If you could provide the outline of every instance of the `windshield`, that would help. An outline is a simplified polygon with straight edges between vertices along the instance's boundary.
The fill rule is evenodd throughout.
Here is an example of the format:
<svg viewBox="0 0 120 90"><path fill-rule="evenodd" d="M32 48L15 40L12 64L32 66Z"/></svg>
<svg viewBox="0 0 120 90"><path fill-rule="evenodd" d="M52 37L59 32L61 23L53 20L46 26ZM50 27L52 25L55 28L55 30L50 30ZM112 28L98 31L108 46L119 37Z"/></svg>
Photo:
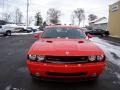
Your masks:
<svg viewBox="0 0 120 90"><path fill-rule="evenodd" d="M65 38L76 39L85 38L85 36L84 32L83 32L78 28L47 28L47 31L46 29L42 36L42 38Z"/></svg>

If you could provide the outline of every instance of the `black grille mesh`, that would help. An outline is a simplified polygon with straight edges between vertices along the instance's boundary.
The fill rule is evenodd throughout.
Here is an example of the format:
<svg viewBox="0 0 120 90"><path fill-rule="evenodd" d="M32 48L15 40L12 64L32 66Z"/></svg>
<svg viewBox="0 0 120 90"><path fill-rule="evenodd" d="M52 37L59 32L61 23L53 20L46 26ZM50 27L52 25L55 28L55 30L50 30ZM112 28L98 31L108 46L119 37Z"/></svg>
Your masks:
<svg viewBox="0 0 120 90"><path fill-rule="evenodd" d="M45 62L46 60L46 62L57 63L84 63L88 62L88 57L86 56L46 56Z"/></svg>

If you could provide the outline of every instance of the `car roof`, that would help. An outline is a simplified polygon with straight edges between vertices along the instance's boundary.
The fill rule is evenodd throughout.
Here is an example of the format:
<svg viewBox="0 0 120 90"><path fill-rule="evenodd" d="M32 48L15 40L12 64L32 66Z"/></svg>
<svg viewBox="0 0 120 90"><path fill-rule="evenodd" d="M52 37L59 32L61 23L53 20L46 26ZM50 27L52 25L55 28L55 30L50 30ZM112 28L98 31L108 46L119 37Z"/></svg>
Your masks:
<svg viewBox="0 0 120 90"><path fill-rule="evenodd" d="M78 26L65 26L59 25L61 26L55 25L57 26L48 26L45 28L81 28Z"/></svg>

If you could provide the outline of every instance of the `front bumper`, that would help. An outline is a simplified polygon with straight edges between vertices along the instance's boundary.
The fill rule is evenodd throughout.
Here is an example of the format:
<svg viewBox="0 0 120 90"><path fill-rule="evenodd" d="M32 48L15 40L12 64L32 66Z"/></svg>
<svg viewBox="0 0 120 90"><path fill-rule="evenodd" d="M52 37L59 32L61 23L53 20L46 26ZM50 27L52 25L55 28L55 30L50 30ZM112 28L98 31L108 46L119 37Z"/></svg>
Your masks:
<svg viewBox="0 0 120 90"><path fill-rule="evenodd" d="M72 79L79 78L93 78L99 76L103 71L105 67L106 63L105 61L101 62L94 63L78 64L58 64L44 63L36 62L32 62L28 60L27 59L27 63L29 71L33 76L47 78L60 78L65 79L74 78Z"/></svg>

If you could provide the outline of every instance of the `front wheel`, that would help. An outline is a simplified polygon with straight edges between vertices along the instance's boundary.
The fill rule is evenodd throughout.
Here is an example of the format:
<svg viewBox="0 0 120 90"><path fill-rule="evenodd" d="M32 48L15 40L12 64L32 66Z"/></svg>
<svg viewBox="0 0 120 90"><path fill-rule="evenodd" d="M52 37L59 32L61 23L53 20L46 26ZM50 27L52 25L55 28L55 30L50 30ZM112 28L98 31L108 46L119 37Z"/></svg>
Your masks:
<svg viewBox="0 0 120 90"><path fill-rule="evenodd" d="M6 34L6 36L11 36L11 31L7 31Z"/></svg>
<svg viewBox="0 0 120 90"><path fill-rule="evenodd" d="M40 80L35 76L31 74L32 75L30 75L33 82L36 82Z"/></svg>

